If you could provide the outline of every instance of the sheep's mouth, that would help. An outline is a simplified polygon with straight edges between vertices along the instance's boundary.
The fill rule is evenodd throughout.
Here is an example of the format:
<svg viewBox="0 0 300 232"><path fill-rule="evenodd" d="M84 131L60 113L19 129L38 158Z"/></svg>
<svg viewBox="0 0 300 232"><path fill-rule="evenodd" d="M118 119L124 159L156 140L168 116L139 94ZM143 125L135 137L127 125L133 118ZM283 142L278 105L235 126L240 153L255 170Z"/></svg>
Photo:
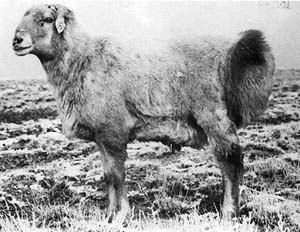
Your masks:
<svg viewBox="0 0 300 232"><path fill-rule="evenodd" d="M14 50L16 55L20 56L28 54L31 50L31 46L32 48L31 44L30 46L22 47L14 47L13 50Z"/></svg>

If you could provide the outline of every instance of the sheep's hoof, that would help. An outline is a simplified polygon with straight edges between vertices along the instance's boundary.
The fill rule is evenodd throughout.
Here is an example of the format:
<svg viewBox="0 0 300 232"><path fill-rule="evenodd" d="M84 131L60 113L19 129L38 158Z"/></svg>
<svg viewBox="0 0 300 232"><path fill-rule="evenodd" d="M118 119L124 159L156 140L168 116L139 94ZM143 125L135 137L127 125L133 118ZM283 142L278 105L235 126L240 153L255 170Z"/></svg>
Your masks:
<svg viewBox="0 0 300 232"><path fill-rule="evenodd" d="M121 227L126 228L128 225L130 217L130 213L126 211L122 212L122 211L117 212L119 213L112 214L107 217L107 222L112 225L117 226L123 226Z"/></svg>
<svg viewBox="0 0 300 232"><path fill-rule="evenodd" d="M226 220L230 220L237 217L238 215L238 210L236 208L232 207L224 207L222 210L222 218Z"/></svg>

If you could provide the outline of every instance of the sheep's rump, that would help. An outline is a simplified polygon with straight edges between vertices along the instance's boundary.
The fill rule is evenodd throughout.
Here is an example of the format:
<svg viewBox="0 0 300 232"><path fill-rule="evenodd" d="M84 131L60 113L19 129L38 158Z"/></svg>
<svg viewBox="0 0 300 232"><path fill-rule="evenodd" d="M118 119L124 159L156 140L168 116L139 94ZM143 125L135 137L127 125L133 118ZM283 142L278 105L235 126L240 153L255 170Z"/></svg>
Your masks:
<svg viewBox="0 0 300 232"><path fill-rule="evenodd" d="M264 38L262 32L255 30L249 30L242 33L242 37L230 48L225 59L225 63L221 69L220 76L221 76L224 88L226 106L229 118L235 123L238 128L245 125L258 116L267 108L268 103L268 99L272 89L272 78L275 68L274 59L269 47Z"/></svg>

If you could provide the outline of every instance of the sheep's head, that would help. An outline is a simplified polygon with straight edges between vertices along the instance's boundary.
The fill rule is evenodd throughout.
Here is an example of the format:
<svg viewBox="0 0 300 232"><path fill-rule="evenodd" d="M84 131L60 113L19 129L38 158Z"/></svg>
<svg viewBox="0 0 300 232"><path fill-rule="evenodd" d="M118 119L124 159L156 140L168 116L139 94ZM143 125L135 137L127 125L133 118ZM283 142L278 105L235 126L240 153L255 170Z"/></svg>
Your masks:
<svg viewBox="0 0 300 232"><path fill-rule="evenodd" d="M74 15L72 11L65 7L61 5L39 5L31 8L25 13L21 22L17 28L15 34L12 45L16 55L21 56L29 54L33 54L37 55L40 59L51 59L55 56L58 49L60 49L59 44L58 46L57 41L63 41L66 37L66 33L74 23Z"/></svg>

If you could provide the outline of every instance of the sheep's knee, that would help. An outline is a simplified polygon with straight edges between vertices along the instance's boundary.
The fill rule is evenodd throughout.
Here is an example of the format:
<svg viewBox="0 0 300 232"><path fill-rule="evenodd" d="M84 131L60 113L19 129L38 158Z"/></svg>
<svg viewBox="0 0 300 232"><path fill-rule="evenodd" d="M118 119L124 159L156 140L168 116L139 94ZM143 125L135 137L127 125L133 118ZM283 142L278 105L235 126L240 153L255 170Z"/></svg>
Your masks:
<svg viewBox="0 0 300 232"><path fill-rule="evenodd" d="M217 160L219 162L223 163L223 162L239 167L239 165L242 169L243 163L243 157L240 145L239 144L238 140L229 138L221 139L220 139L215 143L214 148L214 153Z"/></svg>

